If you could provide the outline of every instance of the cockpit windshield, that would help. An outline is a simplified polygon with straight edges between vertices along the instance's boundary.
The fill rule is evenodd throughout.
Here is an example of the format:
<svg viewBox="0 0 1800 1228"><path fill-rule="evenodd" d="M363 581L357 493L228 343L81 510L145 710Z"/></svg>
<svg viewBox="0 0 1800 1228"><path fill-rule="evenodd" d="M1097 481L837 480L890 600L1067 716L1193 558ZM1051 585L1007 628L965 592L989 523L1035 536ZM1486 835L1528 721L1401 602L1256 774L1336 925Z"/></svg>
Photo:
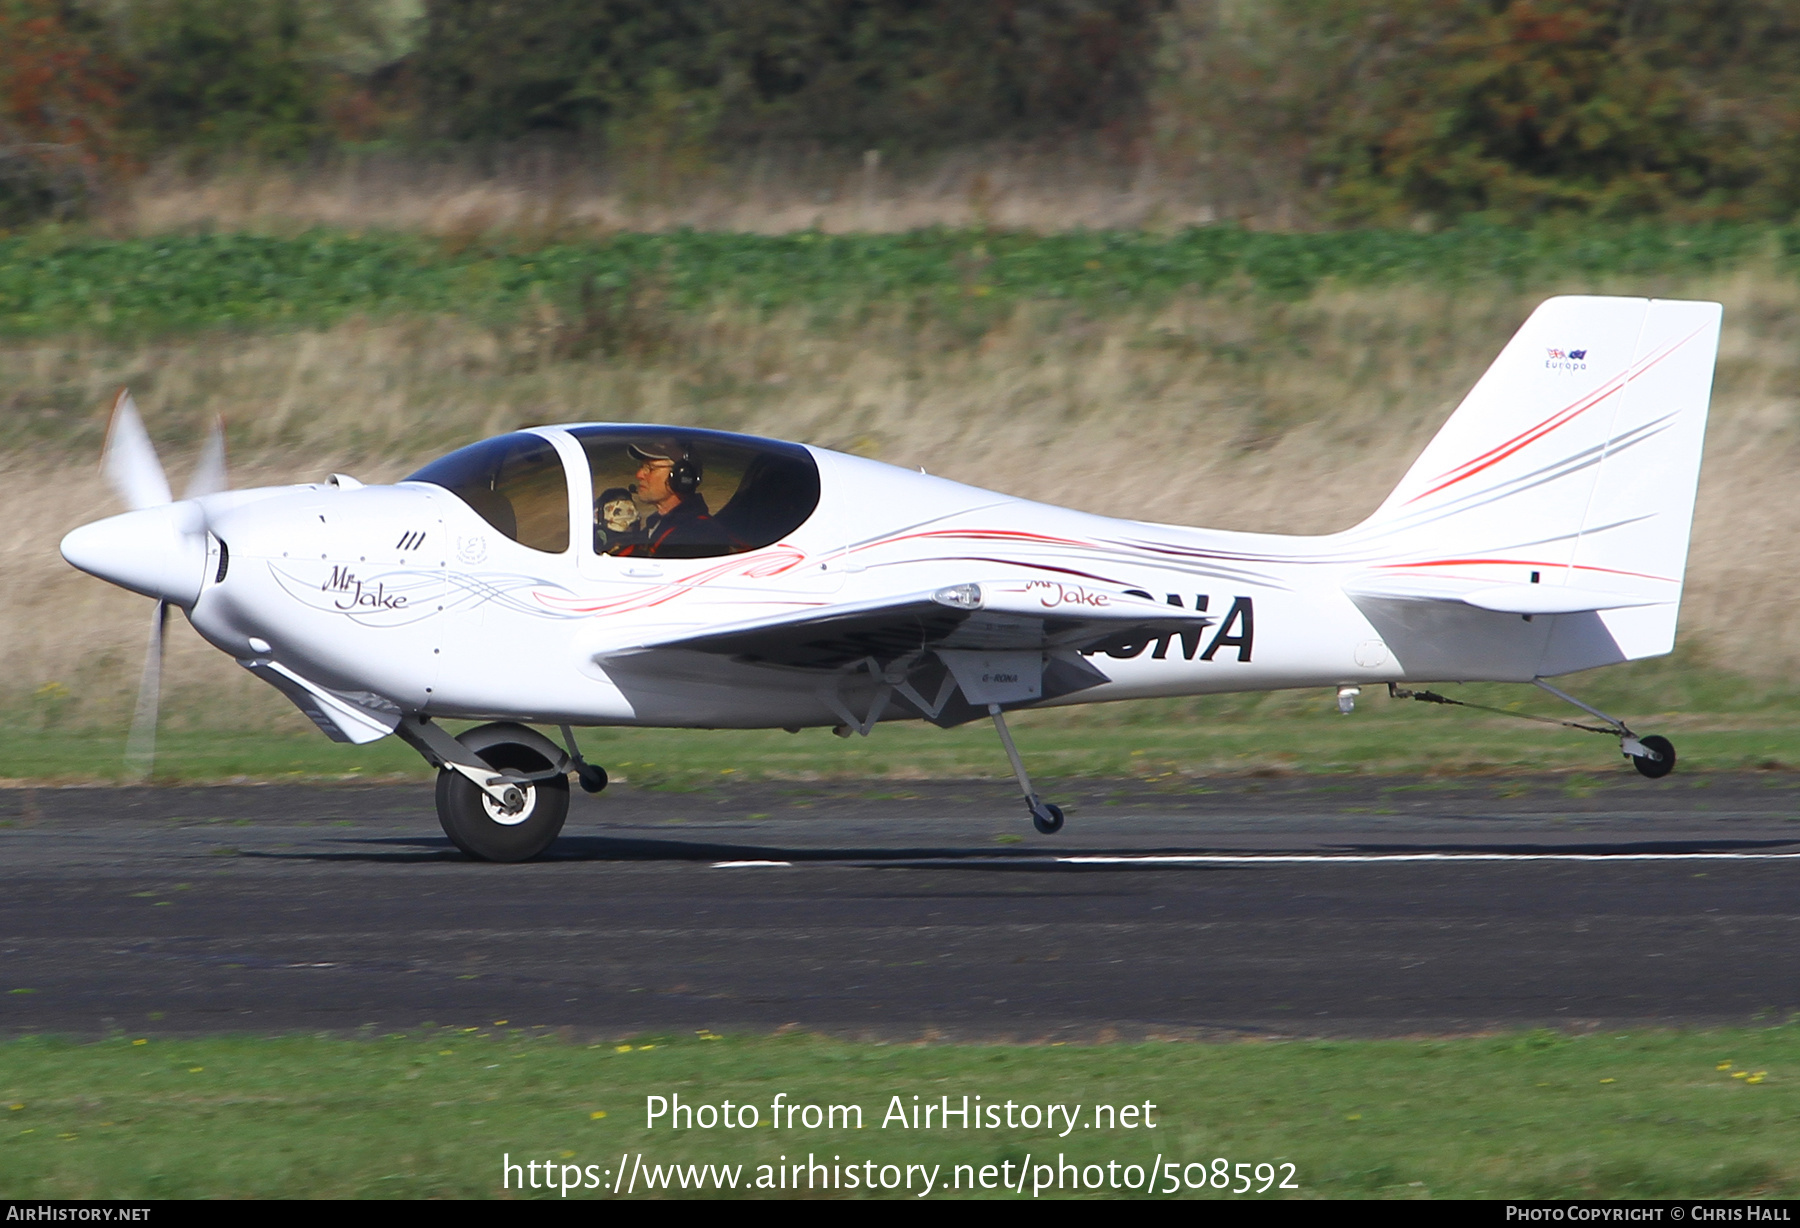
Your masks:
<svg viewBox="0 0 1800 1228"><path fill-rule="evenodd" d="M611 555L681 558L709 557L753 550L775 543L801 525L816 509L820 493L818 469L809 451L796 445L712 431L607 426L573 428L571 432L586 451L593 482L595 552Z"/></svg>
<svg viewBox="0 0 1800 1228"><path fill-rule="evenodd" d="M501 533L527 547L550 553L562 553L569 548L569 513L568 482L562 461L552 444L538 434L515 433L477 443L448 454L409 476L406 480L431 483L449 490Z"/></svg>

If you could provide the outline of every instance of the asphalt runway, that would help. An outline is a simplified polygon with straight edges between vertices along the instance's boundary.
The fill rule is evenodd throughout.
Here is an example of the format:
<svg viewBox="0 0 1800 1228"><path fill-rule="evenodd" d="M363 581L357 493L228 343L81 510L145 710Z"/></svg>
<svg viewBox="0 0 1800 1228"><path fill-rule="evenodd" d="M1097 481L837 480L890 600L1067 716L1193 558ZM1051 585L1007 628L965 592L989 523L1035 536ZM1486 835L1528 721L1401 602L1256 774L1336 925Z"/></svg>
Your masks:
<svg viewBox="0 0 1800 1228"><path fill-rule="evenodd" d="M844 1036L1071 1040L1145 1037L1458 1034L1508 1028L1739 1024L1785 1018L1800 1006L1800 775L1680 775L1652 783L1623 768L1602 777L1408 779L1285 778L1218 781L1201 790L1139 782L1056 784L1046 792L1071 812L1061 835L1038 837L1015 794L999 783L743 784L695 794L613 788L596 798L576 793L566 831L547 861L511 867L468 862L442 837L426 786L9 789L0 793L0 1006L8 1033L347 1032L507 1022L592 1036L801 1027Z"/></svg>

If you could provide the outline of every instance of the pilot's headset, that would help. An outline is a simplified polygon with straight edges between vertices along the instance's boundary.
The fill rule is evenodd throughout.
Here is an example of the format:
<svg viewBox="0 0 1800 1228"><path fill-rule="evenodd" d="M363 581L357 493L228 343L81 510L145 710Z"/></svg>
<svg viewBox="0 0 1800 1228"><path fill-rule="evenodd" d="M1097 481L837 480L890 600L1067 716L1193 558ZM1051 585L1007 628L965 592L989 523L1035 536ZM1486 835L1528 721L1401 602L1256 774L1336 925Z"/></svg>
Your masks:
<svg viewBox="0 0 1800 1228"><path fill-rule="evenodd" d="M703 478L703 470L702 463L689 444L681 444L682 456L674 462L671 472L669 484L671 489L682 496L693 495Z"/></svg>
<svg viewBox="0 0 1800 1228"><path fill-rule="evenodd" d="M646 448L633 444L628 445L628 452L639 460L668 460L672 462L669 480L669 488L680 496L691 496L697 489L703 478L703 465L690 445L683 441L673 440ZM666 455L671 452L678 452L677 456Z"/></svg>

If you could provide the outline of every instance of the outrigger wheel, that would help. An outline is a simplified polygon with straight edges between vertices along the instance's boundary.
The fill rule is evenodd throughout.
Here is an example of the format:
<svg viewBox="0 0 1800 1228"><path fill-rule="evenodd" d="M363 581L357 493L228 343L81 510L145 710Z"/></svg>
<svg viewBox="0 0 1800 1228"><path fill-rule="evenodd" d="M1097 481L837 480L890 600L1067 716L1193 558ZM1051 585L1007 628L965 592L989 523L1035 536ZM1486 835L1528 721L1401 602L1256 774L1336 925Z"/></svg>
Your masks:
<svg viewBox="0 0 1800 1228"><path fill-rule="evenodd" d="M1675 768L1676 753L1670 741L1659 735L1650 735L1638 739L1639 743L1658 757L1653 759L1647 756L1631 755L1631 761L1636 770L1647 778L1656 779L1666 776Z"/></svg>
<svg viewBox="0 0 1800 1228"><path fill-rule="evenodd" d="M436 801L441 827L457 848L473 858L497 862L521 862L538 856L558 837L569 808L569 779L561 774L519 783L506 790L508 805L501 805L461 773L443 768L437 778ZM513 769L532 774L547 771L554 766L540 751L519 743L502 742L479 750L480 757L497 770Z"/></svg>
<svg viewBox="0 0 1800 1228"><path fill-rule="evenodd" d="M1037 800L1030 803L1030 807L1034 826L1038 832L1047 835L1057 833L1064 826L1064 812L1055 804Z"/></svg>

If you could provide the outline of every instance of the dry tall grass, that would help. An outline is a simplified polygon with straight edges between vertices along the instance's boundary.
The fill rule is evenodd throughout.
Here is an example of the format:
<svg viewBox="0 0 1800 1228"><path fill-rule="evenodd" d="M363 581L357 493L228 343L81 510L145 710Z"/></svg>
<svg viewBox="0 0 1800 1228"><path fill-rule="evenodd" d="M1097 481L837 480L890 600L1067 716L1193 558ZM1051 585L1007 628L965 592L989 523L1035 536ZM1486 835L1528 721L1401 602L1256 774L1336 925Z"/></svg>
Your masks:
<svg viewBox="0 0 1800 1228"><path fill-rule="evenodd" d="M562 150L518 150L485 165L468 156L432 161L419 155L349 159L305 167L247 165L192 174L171 163L121 187L107 209L106 226L119 233L144 234L207 228L285 232L316 226L474 237L493 234L582 237L622 230L698 229L778 234L815 228L831 232L985 226L1038 231L1204 225L1224 217L1291 225L1296 213L1286 193L1278 200L1244 173L1213 179L1162 168L1143 151L1130 160L1080 145L1050 149L1002 145L962 149L893 164L874 153L858 156L792 149L747 153L728 164L677 169L665 160L629 162L589 160Z"/></svg>
<svg viewBox="0 0 1800 1228"><path fill-rule="evenodd" d="M443 449L529 421L666 420L802 439L1037 498L1116 515L1238 528L1314 533L1348 525L1372 509L1530 309L1537 295L1412 290L1327 292L1301 303L1193 297L1150 315L1096 321L1044 308L1028 307L977 336L891 316L833 329L731 315L647 318L621 353L570 358L573 324L546 318L501 334L451 319L349 324L323 332L211 337L129 345L67 338L0 348L0 387L7 390L17 445L4 463L5 589L0 592L0 700L63 720L119 720L135 686L149 604L69 570L54 548L66 528L116 509L93 469L105 408L119 383L132 384L180 482L209 414L228 418L238 483L317 479L334 469L389 480ZM1778 679L1800 679L1800 492L1800 285L1749 273L1656 291L1725 301L1725 331L1692 552L1682 636L1705 660ZM183 630L169 664L170 706L180 720L233 724L291 719L283 702Z"/></svg>

